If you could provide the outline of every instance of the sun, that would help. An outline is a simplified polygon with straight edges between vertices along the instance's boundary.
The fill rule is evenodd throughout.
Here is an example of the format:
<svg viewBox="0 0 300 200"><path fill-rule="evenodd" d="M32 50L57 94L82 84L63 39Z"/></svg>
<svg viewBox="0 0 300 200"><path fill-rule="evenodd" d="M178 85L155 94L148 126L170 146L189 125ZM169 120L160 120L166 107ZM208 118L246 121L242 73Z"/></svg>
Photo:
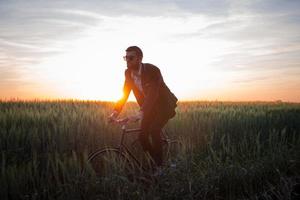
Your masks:
<svg viewBox="0 0 300 200"><path fill-rule="evenodd" d="M54 57L50 57L42 62L38 67L41 71L42 77L41 81L46 82L57 91L57 97L96 100L110 100L114 101L121 97L122 93L122 89L124 65L121 58L121 53L116 51L114 52L107 49L105 51L97 46L97 41L87 40L82 40L77 43L74 48L63 54Z"/></svg>

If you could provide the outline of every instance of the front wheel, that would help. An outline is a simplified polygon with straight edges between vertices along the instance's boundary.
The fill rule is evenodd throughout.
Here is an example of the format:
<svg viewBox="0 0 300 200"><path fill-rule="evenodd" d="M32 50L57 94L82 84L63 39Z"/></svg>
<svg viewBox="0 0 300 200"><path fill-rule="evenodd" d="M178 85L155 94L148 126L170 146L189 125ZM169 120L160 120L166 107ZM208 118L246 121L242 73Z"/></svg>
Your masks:
<svg viewBox="0 0 300 200"><path fill-rule="evenodd" d="M122 176L128 176L133 173L133 169L134 167L127 155L123 153L123 152L116 148L105 148L97 151L89 155L88 160L89 165L90 167L97 177L103 177Z"/></svg>

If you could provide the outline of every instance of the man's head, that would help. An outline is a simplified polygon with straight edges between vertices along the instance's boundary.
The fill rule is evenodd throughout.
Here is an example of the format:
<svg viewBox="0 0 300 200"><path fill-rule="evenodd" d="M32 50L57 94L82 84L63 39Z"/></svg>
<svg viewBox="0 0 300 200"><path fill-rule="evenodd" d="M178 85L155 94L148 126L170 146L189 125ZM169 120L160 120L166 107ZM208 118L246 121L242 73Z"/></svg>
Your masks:
<svg viewBox="0 0 300 200"><path fill-rule="evenodd" d="M124 58L127 63L127 68L131 69L136 70L138 69L140 64L141 64L143 56L143 52L142 51L139 47L135 46L131 46L126 49L126 56L124 56Z"/></svg>

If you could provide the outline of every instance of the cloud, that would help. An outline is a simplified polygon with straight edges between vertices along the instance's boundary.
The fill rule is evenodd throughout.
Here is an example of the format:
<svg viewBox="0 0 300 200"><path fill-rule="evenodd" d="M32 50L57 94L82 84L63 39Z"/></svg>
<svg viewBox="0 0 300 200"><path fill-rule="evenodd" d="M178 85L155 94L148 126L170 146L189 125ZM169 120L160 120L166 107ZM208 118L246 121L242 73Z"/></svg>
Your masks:
<svg viewBox="0 0 300 200"><path fill-rule="evenodd" d="M247 71L251 70L266 71L272 71L273 69L300 68L300 40L299 36L300 30L300 16L294 7L300 8L300 4L290 0L286 4L282 1L275 1L280 4L275 6L269 1L252 1L247 4L243 3L231 5L231 15L223 19L218 19L212 20L205 26L199 27L189 32L171 35L171 37L181 40L198 40L202 41L219 40L217 41L228 43L224 51L211 65L211 67L233 71Z"/></svg>
<svg viewBox="0 0 300 200"><path fill-rule="evenodd" d="M267 16L261 15L254 14L250 15L233 15L230 17L220 20L211 21L207 26L201 27L197 29L192 32L188 32L183 34L174 34L173 37L185 38L189 38L193 37L206 39L211 38L217 38L225 40L236 41L245 41L270 40L272 39L288 41L297 41L298 43L299 38L300 26L299 28L300 20L300 14L283 15L279 14L275 14L272 16Z"/></svg>
<svg viewBox="0 0 300 200"><path fill-rule="evenodd" d="M85 29L96 26L101 20L91 15L65 12L63 4L59 2L39 1L0 1L0 50L1 86L15 83L16 84L25 84L21 80L29 79L27 74L33 74L32 69L34 65L51 56L57 55L72 47L72 40L78 38L82 34ZM30 80L26 80L25 82L30 82Z"/></svg>
<svg viewBox="0 0 300 200"><path fill-rule="evenodd" d="M0 70L0 85L2 85L4 83L10 81L8 80L13 80L17 78L18 78L17 69L11 66L6 66L3 64L3 60L5 63L5 58L1 57L0 56L0 61L1 65Z"/></svg>
<svg viewBox="0 0 300 200"><path fill-rule="evenodd" d="M264 82L271 79L271 77L269 76L262 75L264 76L260 76L246 77L240 77L232 80L231 82L235 84L247 84L255 82L256 84L259 80L260 81Z"/></svg>
<svg viewBox="0 0 300 200"><path fill-rule="evenodd" d="M244 5L250 13L251 12L260 13L260 14L269 15L267 14L273 15L277 13L286 14L295 14L299 13L300 3L300 1L296 0L255 0L253 1L249 1Z"/></svg>
<svg viewBox="0 0 300 200"><path fill-rule="evenodd" d="M213 17L227 15L231 4L228 0L221 1L207 0L190 0L186 1L176 0L155 0L151 1L143 0L114 0L116 1L104 0L100 1L96 0L91 0L87 1L77 0L61 1L57 0L47 1L30 0L26 1L21 1L14 0L10 1L1 1L0 5L0 9L2 12L2 17L7 9L18 11L26 10L31 11L61 9L77 10L83 13L86 12L94 13L100 15L115 17L124 15L131 16L149 17L150 16L176 16L183 14L199 14L213 16ZM48 15L46 11L44 15ZM34 17L34 14L30 15Z"/></svg>
<svg viewBox="0 0 300 200"><path fill-rule="evenodd" d="M300 59L299 61L300 50L299 45L289 46L285 47L285 49L282 49L277 46L271 45L273 46L260 46L256 48L250 48L246 47L236 48L236 50L230 53L225 54L219 57L219 59L211 63L211 67L224 70L233 72L237 71L242 72L240 71L250 72L252 71L256 73L267 72L272 73L273 70L280 70L285 71L283 70L299 69L300 72Z"/></svg>

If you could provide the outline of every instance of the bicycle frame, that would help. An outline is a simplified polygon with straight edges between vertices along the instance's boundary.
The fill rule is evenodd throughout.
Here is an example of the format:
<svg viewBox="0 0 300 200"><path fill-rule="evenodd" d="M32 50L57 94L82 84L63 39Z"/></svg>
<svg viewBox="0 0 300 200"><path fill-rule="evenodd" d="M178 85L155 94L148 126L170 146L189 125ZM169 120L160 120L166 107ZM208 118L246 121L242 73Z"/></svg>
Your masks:
<svg viewBox="0 0 300 200"><path fill-rule="evenodd" d="M125 152L124 151L135 161L138 166L143 168L144 169L142 164L136 157L129 149L124 143L125 138L125 134L133 133L137 133L137 134L141 133L142 130L140 128L136 128L128 129L126 128L126 124L122 125L122 134L119 146L117 147L121 152ZM164 142L168 143L170 140L166 135L164 130L162 130L162 138L163 142ZM139 139L137 139L130 144L132 145Z"/></svg>
<svg viewBox="0 0 300 200"><path fill-rule="evenodd" d="M138 134L142 132L142 129L138 128L134 128L128 129L126 127L127 123L118 123L123 126L122 127L122 133L120 141L118 145L114 147L106 147L99 149L92 153L88 156L88 162L93 162L94 159L97 160L97 157L103 155L103 153L107 152L109 153L110 152L118 156L125 158L125 159L128 164L132 164L131 166L144 172L145 171L149 170L144 164L144 159L141 160L140 157L130 150L130 147L124 142L125 140L125 135L127 134L134 133ZM166 133L167 132L163 129L161 133L162 140L164 146L167 145L167 153L169 153L169 144L173 144L175 140L170 139ZM132 146L139 140L137 139L130 143L131 147Z"/></svg>
<svg viewBox="0 0 300 200"><path fill-rule="evenodd" d="M140 133L141 131L142 130L138 128L132 129L126 129L126 127L124 124L122 127L122 134L120 143L118 147L118 148L121 152L125 151L137 164L138 166L142 167L142 164L141 163L128 148L124 143L125 135L125 134L130 133ZM133 144L136 140L132 143Z"/></svg>

